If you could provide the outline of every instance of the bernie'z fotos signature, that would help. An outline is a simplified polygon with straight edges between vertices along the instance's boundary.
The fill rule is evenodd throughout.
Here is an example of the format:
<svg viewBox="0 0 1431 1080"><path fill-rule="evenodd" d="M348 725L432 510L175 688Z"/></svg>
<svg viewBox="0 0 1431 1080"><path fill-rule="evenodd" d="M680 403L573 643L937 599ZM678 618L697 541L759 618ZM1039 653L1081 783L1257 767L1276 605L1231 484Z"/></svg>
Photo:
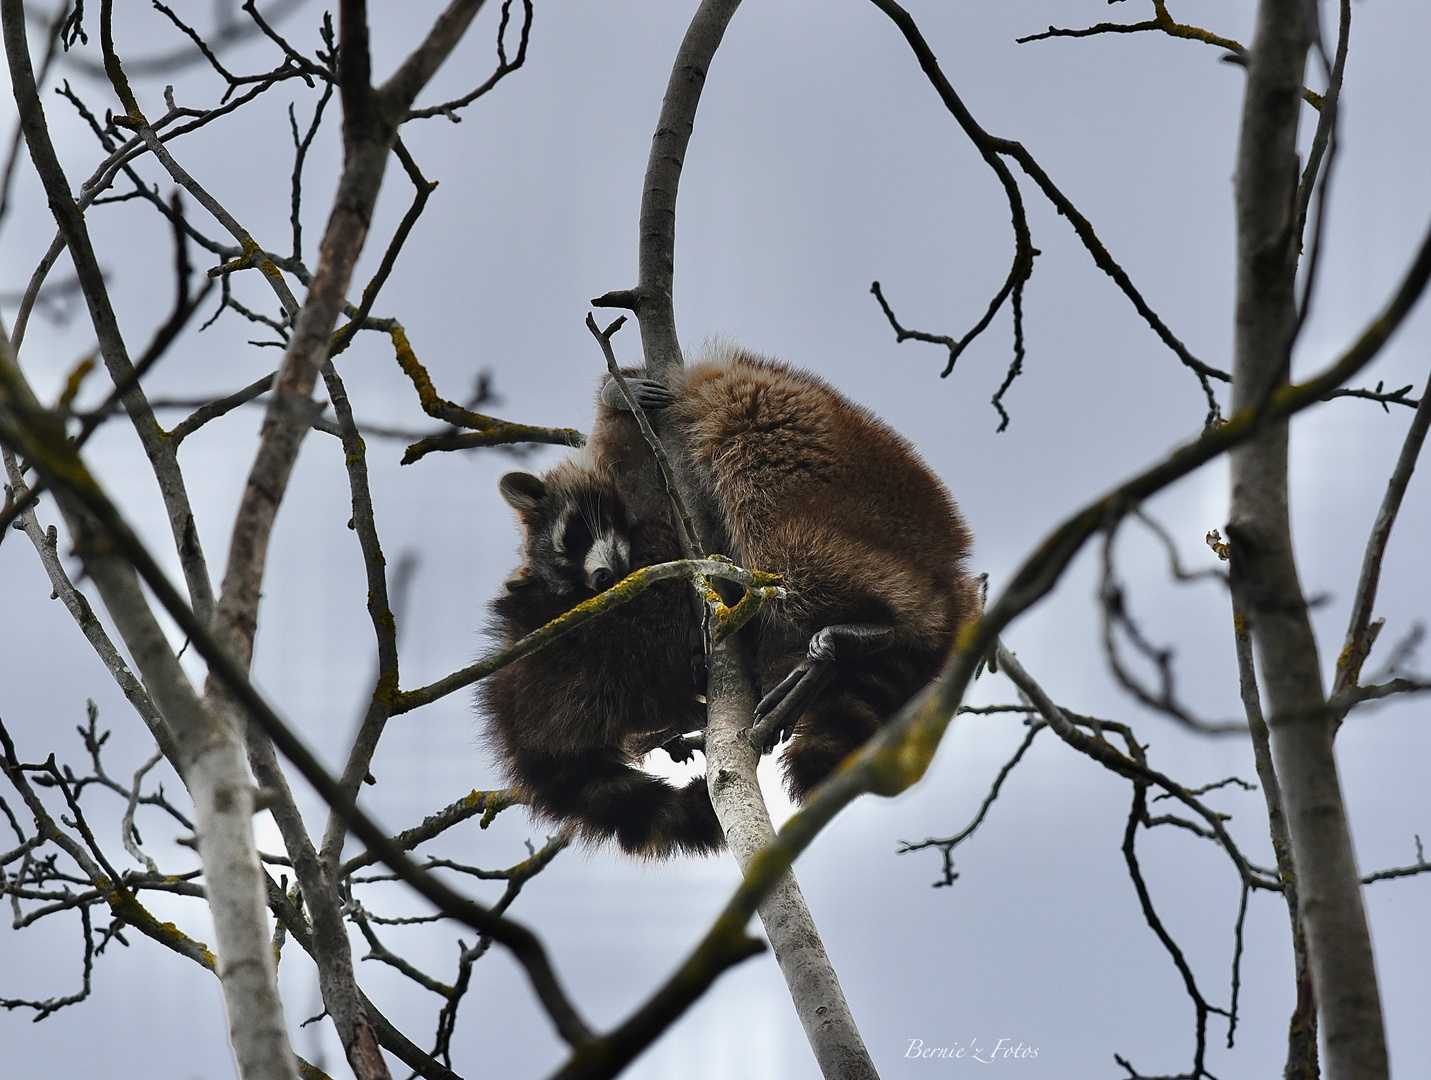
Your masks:
<svg viewBox="0 0 1431 1080"><path fill-rule="evenodd" d="M977 1038L962 1046L958 1041L946 1046L927 1046L922 1039L912 1038L903 1056L907 1058L942 1059L965 1059L987 1064L997 1061L1038 1058L1039 1049L1022 1041L1016 1043L1011 1039L1001 1039L992 1047L981 1045Z"/></svg>

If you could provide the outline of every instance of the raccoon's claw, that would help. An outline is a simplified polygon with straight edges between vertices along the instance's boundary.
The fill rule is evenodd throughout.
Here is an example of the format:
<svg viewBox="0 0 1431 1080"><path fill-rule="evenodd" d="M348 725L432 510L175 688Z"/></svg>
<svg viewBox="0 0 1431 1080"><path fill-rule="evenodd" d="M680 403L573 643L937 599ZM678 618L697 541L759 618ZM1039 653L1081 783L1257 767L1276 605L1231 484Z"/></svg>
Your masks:
<svg viewBox="0 0 1431 1080"><path fill-rule="evenodd" d="M895 630L888 626L873 624L835 624L822 629L812 636L808 649L809 659L830 661L868 655L882 650L893 644Z"/></svg>
<svg viewBox="0 0 1431 1080"><path fill-rule="evenodd" d="M780 683L764 696L756 708L751 733L752 742L763 753L769 751L792 734L797 723L815 697L834 674L832 662L822 657L812 657L798 663Z"/></svg>
<svg viewBox="0 0 1431 1080"><path fill-rule="evenodd" d="M755 708L754 721L757 726L776 710L786 699L812 668L814 661L806 660L798 664L786 677L761 699ZM765 749L769 749L789 736L793 729L793 721L771 731L771 736Z"/></svg>
<svg viewBox="0 0 1431 1080"><path fill-rule="evenodd" d="M684 735L678 734L661 745L660 749L664 750L674 763L684 763L692 760L694 756L694 750Z"/></svg>
<svg viewBox="0 0 1431 1080"><path fill-rule="evenodd" d="M807 651L807 658L798 663L784 679L762 698L755 710L751 736L752 742L763 754L792 734L798 721L818 694L834 676L836 663L878 652L894 644L895 632L892 627L878 624L835 624L822 629L812 636Z"/></svg>
<svg viewBox="0 0 1431 1080"><path fill-rule="evenodd" d="M640 377L626 377L625 381L626 387L642 410L655 410L664 408L674 403L676 399L675 394L659 381ZM608 379L601 391L601 400L610 407L627 411L631 411L630 405L615 379Z"/></svg>
<svg viewBox="0 0 1431 1080"><path fill-rule="evenodd" d="M639 378L627 382L628 388L643 409L660 409L674 404L677 396L667 387L659 381Z"/></svg>

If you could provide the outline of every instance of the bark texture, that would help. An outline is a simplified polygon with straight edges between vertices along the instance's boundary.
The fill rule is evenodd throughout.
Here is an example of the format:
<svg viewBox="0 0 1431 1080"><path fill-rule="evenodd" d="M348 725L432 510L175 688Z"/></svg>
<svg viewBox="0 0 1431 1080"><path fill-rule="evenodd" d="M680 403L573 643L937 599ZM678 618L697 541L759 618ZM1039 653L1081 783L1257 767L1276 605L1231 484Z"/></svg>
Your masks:
<svg viewBox="0 0 1431 1080"><path fill-rule="evenodd" d="M878 1077L794 874L787 870L757 909L823 1077L850 1080ZM748 734L755 703L749 679L732 650L721 648L710 659L710 683L713 688L705 746L711 797L729 847L744 872L754 855L769 845L775 835L756 777L757 755Z"/></svg>

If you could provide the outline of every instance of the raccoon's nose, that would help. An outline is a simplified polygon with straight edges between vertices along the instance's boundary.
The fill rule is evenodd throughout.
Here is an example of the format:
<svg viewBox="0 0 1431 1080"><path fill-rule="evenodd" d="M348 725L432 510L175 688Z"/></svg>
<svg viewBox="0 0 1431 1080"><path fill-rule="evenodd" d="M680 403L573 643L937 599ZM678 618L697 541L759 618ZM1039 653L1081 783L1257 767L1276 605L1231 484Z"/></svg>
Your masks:
<svg viewBox="0 0 1431 1080"><path fill-rule="evenodd" d="M593 590L600 592L605 590L615 583L616 577L613 571L606 567L597 567L590 572L590 584Z"/></svg>

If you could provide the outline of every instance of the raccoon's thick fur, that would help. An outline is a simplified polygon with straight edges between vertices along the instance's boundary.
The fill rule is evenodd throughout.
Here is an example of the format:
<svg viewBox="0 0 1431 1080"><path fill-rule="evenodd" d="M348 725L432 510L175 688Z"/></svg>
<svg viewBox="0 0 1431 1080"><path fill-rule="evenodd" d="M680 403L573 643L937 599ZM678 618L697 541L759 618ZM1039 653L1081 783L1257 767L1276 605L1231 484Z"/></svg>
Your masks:
<svg viewBox="0 0 1431 1080"><path fill-rule="evenodd" d="M705 707L695 684L690 646L697 632L688 583L679 580L656 584L637 598L498 671L479 684L479 703L513 786L543 816L573 823L586 840L615 839L626 852L656 856L717 851L724 841L702 776L679 789L637 768L638 745L655 735L694 731L705 725ZM649 482L660 483L653 457L636 430L634 444L624 442L626 416L606 433L600 420L590 446L541 477L509 472L499 488L523 523L525 560L492 605L493 628L505 646L622 579L630 570L681 557L669 510L645 508L642 495Z"/></svg>
<svg viewBox="0 0 1431 1080"><path fill-rule="evenodd" d="M742 632L763 694L782 684L822 630L835 642L829 681L799 719L782 760L791 796L801 799L939 671L959 626L977 611L977 589L963 567L971 538L945 488L901 436L814 376L725 346L676 376L668 400L654 402L657 423L680 430L687 455L681 464L704 540L745 566L783 575L788 599L768 603ZM689 663L694 617L685 582L667 583L488 678L480 696L514 783L542 814L573 820L587 837L615 837L625 850L654 855L715 850L723 841L701 777L679 790L635 768L631 747L642 735L701 727L705 716ZM618 395L603 393L589 447L541 478L517 472L502 478L503 495L523 519L526 560L492 608L504 640L515 640L638 567L679 557L679 544L662 479L632 414L610 404ZM874 650L859 647L860 634L878 637Z"/></svg>
<svg viewBox="0 0 1431 1080"><path fill-rule="evenodd" d="M978 611L977 587L964 568L971 537L945 487L905 440L879 419L808 373L727 346L685 370L662 421L682 429L687 455L684 470L702 484L702 514L724 533L714 539L741 565L783 575L788 599L766 604L747 631L761 694L770 692L806 655L813 636L829 627L879 627L891 630L879 651L838 657L832 679L798 721L782 761L789 793L799 801L939 672L959 626Z"/></svg>

